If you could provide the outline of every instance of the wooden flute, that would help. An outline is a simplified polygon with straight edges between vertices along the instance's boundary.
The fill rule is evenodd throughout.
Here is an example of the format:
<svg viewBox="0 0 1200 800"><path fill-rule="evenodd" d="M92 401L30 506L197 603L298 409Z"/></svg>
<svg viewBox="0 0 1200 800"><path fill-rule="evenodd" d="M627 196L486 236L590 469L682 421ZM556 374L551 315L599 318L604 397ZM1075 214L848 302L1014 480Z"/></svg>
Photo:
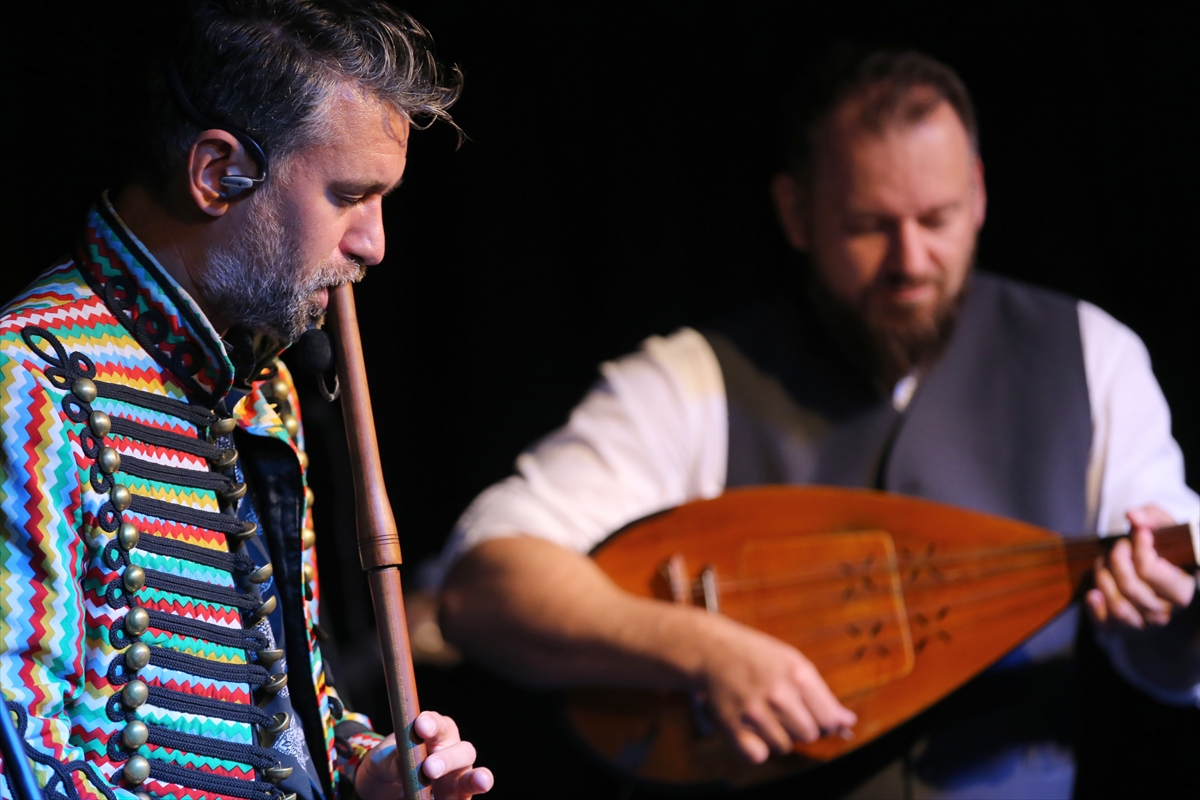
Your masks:
<svg viewBox="0 0 1200 800"><path fill-rule="evenodd" d="M387 690L407 800L430 800L430 789L419 779L419 768L426 755L425 747L412 729L419 710L400 574L401 552L395 520L385 487L363 356L352 284L347 283L330 290L328 330L332 333L341 400L351 460L356 499L357 536L361 565L367 573L383 653Z"/></svg>

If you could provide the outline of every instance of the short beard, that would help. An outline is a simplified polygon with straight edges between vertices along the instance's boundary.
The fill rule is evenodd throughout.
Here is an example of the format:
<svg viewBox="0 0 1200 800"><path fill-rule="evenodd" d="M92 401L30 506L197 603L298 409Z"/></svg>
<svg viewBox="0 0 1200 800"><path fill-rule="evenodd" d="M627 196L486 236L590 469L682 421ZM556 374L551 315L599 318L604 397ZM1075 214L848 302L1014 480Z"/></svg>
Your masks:
<svg viewBox="0 0 1200 800"><path fill-rule="evenodd" d="M226 319L256 334L270 336L284 345L292 345L308 328L322 324L324 313L316 296L320 289L361 280L365 273L365 266L349 259L329 258L310 270L303 262L299 241L286 227L281 218L278 199L280 178L278 174L244 201L248 204L245 230L238 239L211 252L203 280L197 282L197 287L208 307L219 309Z"/></svg>
<svg viewBox="0 0 1200 800"><path fill-rule="evenodd" d="M938 282L938 297L932 309L891 308L881 311L872 300L881 289L872 284L853 303L833 295L812 269L808 282L809 294L819 315L863 365L875 386L882 391L890 393L899 380L910 374L927 371L941 355L953 334L959 314L968 291L973 269L971 264L960 290L950 296L943 280Z"/></svg>

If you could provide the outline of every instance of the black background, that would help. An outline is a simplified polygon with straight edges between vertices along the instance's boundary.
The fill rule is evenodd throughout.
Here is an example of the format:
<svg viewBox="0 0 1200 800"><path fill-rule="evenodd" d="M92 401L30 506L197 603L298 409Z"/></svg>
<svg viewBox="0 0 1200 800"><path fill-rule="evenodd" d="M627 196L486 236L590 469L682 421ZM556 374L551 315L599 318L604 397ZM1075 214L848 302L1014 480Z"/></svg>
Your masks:
<svg viewBox="0 0 1200 800"><path fill-rule="evenodd" d="M454 115L470 138L459 150L446 125L413 136L404 188L387 201L388 256L357 293L388 484L409 566L436 552L457 516L481 488L508 474L517 451L558 424L594 379L596 363L628 351L647 335L710 322L746 302L778 290L794 266L770 216L765 187L778 163L778 100L806 59L836 38L915 45L958 68L977 104L989 193L988 219L979 249L982 266L1092 300L1142 335L1174 414L1174 430L1194 477L1198 447L1194 279L1195 100L1183 20L1166 12L1019 12L1004 4L884 7L743 2L724 7L575 4L541 8L423 1L406 7L435 33L442 59L462 66L467 87ZM66 249L88 204L131 158L126 104L144 56L163 36L154 3L104 3L68 13L45 3L6 9L6 247L0 287L6 298ZM307 385L305 403L326 603L322 618L342 652L343 683L382 724L366 592L354 557L343 440L336 408L320 404ZM532 791L548 731L513 717L511 705L491 702L497 693L537 704L530 696L467 667L449 671L421 669L424 705L454 710L509 788L523 774L523 796L575 796L578 792ZM609 785L573 761L588 785ZM532 748L528 766L516 760L525 743Z"/></svg>

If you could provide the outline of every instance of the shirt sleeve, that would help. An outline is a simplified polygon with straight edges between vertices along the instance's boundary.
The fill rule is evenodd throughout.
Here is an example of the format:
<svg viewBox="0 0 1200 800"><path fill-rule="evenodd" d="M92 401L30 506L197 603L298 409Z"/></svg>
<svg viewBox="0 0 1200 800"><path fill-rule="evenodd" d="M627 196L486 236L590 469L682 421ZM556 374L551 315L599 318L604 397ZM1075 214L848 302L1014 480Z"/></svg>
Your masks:
<svg viewBox="0 0 1200 800"><path fill-rule="evenodd" d="M718 362L705 337L686 327L671 336L646 339L639 352L601 366L602 377L571 414L567 424L519 455L514 475L484 491L460 518L441 560L441 574L471 547L491 538L522 535L536 535L578 552L587 552L613 532L635 520L694 499L716 497L724 488L727 446L727 421L723 379Z"/></svg>
<svg viewBox="0 0 1200 800"><path fill-rule="evenodd" d="M1170 410L1152 371L1149 355L1142 341L1133 332L1094 305L1080 301L1078 309L1093 426L1093 442L1087 478L1089 524L1100 536L1128 531L1126 511L1153 503L1159 505L1178 521L1196 523L1200 518L1200 497L1185 483L1183 454L1171 434ZM1160 632L1103 632L1098 635L1116 670L1133 685L1164 703L1200 706L1200 648L1186 641L1188 632L1171 630L1188 624L1193 609Z"/></svg>
<svg viewBox="0 0 1200 800"><path fill-rule="evenodd" d="M373 730L370 719L364 715L346 710L335 728L335 742L339 788L338 793L342 794L341 785L353 787L358 768L365 757L383 741L384 737Z"/></svg>

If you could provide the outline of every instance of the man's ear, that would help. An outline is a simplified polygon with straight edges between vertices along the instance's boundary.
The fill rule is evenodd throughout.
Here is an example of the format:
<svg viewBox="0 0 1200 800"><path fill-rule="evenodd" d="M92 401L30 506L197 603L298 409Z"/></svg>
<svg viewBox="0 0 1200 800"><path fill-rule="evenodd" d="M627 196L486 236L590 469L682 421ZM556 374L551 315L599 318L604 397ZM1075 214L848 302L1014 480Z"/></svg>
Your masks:
<svg viewBox="0 0 1200 800"><path fill-rule="evenodd" d="M972 196L972 211L976 232L981 229L985 221L987 200L984 176L984 167L980 157L975 155L972 170L973 191Z"/></svg>
<svg viewBox="0 0 1200 800"><path fill-rule="evenodd" d="M810 199L808 190L804 188L796 177L786 171L775 175L771 181L770 190L777 217L786 238L793 248L798 251L807 251L810 245L809 224L809 211Z"/></svg>
<svg viewBox="0 0 1200 800"><path fill-rule="evenodd" d="M240 142L229 132L219 129L208 129L199 134L193 142L188 154L187 165L188 187L191 197L201 211L211 216L218 217L226 213L232 200L228 192L219 182L222 177L233 175L254 175L257 168Z"/></svg>

